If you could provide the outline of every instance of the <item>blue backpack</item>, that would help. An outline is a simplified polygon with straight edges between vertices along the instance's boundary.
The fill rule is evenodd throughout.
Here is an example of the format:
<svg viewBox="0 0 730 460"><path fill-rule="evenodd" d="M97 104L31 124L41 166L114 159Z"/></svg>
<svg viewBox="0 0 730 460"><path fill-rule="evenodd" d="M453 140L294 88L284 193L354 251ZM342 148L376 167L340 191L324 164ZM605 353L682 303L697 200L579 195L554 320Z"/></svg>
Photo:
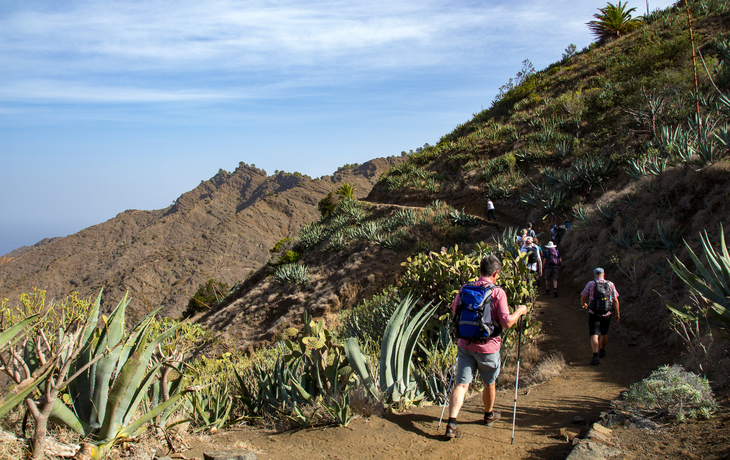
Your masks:
<svg viewBox="0 0 730 460"><path fill-rule="evenodd" d="M454 326L456 336L467 340L471 343L484 343L488 338L499 336L502 331L502 326L492 321L492 293L495 285L481 286L477 286L472 282L463 285L459 298L455 313Z"/></svg>

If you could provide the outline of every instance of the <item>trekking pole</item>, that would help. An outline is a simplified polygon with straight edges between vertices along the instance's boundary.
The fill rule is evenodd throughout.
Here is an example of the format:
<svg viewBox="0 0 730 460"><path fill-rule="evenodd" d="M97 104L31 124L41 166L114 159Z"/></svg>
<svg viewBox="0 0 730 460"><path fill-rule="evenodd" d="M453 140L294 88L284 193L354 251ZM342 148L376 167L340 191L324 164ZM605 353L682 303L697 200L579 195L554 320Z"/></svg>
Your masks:
<svg viewBox="0 0 730 460"><path fill-rule="evenodd" d="M451 375L448 387L447 386L447 391L445 395L445 399L442 408L441 416L440 417L438 427L437 429L440 429L440 427L445 410L445 407L448 396L453 379L455 372L458 359L458 355L454 362L454 366L453 366Z"/></svg>
<svg viewBox="0 0 730 460"><path fill-rule="evenodd" d="M521 353L521 347L523 327L523 317L520 317L519 322L518 348L517 367L516 373L515 392L514 400L513 417L512 431L511 444L515 443L514 442L514 436L516 420L516 416L517 400L519 384L519 376ZM534 303L534 296L532 282L532 275L531 273L529 278L530 286L530 308L532 308Z"/></svg>

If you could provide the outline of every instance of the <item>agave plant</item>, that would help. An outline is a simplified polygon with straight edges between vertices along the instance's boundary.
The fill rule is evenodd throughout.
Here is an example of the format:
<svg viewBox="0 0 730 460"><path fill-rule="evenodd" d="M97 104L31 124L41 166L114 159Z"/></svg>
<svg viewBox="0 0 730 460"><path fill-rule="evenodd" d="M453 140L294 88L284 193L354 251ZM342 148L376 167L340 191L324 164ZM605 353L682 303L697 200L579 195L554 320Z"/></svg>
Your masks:
<svg viewBox="0 0 730 460"><path fill-rule="evenodd" d="M620 225L619 226L615 236L609 232L609 237L612 242L623 249L627 249L633 245L632 239L631 239L630 235L626 229L622 229Z"/></svg>
<svg viewBox="0 0 730 460"><path fill-rule="evenodd" d="M68 372L76 377L67 388L73 405L73 411L59 399L55 401L50 418L67 426L82 435L93 439L96 445L92 454L93 458L102 458L119 438L136 436L145 424L174 404L191 390L180 390L153 409L135 420L137 408L145 397L151 384L156 381L162 363L150 366L151 360L159 345L175 332L177 326L171 327L154 338L149 336L150 323L159 309L149 314L127 334L125 330L125 311L129 301L125 296L99 330L86 329L81 338L80 354ZM93 325L98 318L101 294L93 306L89 316Z"/></svg>
<svg viewBox="0 0 730 460"><path fill-rule="evenodd" d="M309 273L307 264L297 263L290 263L292 264L287 264L276 267L273 276L275 280L282 284L295 283L306 286L309 282Z"/></svg>
<svg viewBox="0 0 730 460"><path fill-rule="evenodd" d="M304 249L308 249L313 247L320 243L324 237L324 229L320 224L314 223L303 225L303 227L300 230L298 236L299 243Z"/></svg>
<svg viewBox="0 0 730 460"><path fill-rule="evenodd" d="M437 309L438 305L433 306L430 302L411 316L411 310L420 302L407 295L396 308L386 328L381 347L380 376L380 387L382 391L382 395L389 403L408 403L419 400L424 396L417 394L417 383L411 379L412 356L419 336L430 317ZM375 386L356 338L345 339L345 351L349 361L371 394L377 395L381 394Z"/></svg>

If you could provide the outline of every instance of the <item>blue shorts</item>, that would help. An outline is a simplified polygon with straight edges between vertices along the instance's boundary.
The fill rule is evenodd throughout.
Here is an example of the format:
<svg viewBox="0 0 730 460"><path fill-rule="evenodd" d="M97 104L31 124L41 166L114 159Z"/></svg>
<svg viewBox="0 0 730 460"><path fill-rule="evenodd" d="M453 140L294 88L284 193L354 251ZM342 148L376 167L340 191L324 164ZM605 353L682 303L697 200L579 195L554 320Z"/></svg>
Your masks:
<svg viewBox="0 0 730 460"><path fill-rule="evenodd" d="M500 371L501 362L500 361L500 352L490 354L475 352L458 347L458 360L456 376L456 384L468 384L472 382L476 370L478 369L485 385L491 385L495 383Z"/></svg>

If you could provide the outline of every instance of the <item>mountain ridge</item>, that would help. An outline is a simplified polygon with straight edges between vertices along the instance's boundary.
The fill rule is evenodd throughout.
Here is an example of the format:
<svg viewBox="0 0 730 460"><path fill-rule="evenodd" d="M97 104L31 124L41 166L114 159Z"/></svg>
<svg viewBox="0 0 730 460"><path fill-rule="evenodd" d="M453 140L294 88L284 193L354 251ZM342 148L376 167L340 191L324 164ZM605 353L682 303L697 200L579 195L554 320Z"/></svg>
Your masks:
<svg viewBox="0 0 730 460"><path fill-rule="evenodd" d="M233 173L222 170L190 191L184 193L169 207L157 210L126 210L109 220L65 237L46 239L33 246L14 251L0 259L0 291L4 297L11 298L35 288L46 290L50 296L57 298L76 290L84 296L92 296L104 289L103 299L108 308L126 292L140 301L136 308L130 306L134 315L162 306L162 315L177 317L197 288L211 278L233 285L270 260L269 250L277 240L295 235L301 226L319 217L317 203L327 194L345 182L354 183L357 196L366 196L381 172L402 160L393 156L387 159L374 159L354 168L345 169L317 179L295 173L278 172L270 177L263 170L241 163Z"/></svg>

